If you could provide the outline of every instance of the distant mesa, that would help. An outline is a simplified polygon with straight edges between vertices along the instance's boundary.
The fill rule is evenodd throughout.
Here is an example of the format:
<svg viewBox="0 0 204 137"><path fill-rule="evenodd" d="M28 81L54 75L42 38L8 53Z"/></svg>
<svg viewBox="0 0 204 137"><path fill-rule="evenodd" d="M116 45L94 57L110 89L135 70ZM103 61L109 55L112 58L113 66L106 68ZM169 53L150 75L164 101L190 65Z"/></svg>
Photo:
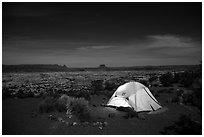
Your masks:
<svg viewBox="0 0 204 137"><path fill-rule="evenodd" d="M98 70L105 70L106 71L110 69L104 64L102 64L98 66Z"/></svg>
<svg viewBox="0 0 204 137"><path fill-rule="evenodd" d="M127 71L146 70L155 70L159 71L164 70L171 70L178 71L192 69L196 69L200 66L198 65L175 65L157 66L138 66L114 67L108 67L104 64L99 65L98 67L92 68L85 67L83 68L77 68L67 67L66 65L50 64L33 64L15 65L8 65L2 64L2 72L57 72L76 71L99 71L97 70L106 71Z"/></svg>
<svg viewBox="0 0 204 137"><path fill-rule="evenodd" d="M99 64L99 68L107 68L105 64L101 64L100 66Z"/></svg>

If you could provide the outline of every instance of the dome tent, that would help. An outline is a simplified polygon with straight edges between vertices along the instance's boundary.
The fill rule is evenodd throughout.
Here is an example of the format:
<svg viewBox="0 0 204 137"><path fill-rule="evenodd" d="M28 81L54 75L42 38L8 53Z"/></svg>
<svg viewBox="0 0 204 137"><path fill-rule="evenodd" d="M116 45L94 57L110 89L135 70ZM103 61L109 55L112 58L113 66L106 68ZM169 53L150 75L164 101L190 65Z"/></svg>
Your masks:
<svg viewBox="0 0 204 137"><path fill-rule="evenodd" d="M124 107L129 107L133 108L136 112L147 111L154 111L158 109L162 108L161 104L157 101L148 88L142 84L138 82L128 82L118 87L117 89L112 96L107 104L107 106Z"/></svg>

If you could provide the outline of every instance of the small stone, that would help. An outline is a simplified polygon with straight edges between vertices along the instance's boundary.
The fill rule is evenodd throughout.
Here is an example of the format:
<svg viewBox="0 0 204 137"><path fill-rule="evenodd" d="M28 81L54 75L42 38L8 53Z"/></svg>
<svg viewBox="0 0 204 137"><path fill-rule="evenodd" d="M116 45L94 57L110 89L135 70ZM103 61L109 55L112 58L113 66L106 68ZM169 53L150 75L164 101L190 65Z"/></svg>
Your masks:
<svg viewBox="0 0 204 137"><path fill-rule="evenodd" d="M103 129L100 125L98 128L102 130Z"/></svg>
<svg viewBox="0 0 204 137"><path fill-rule="evenodd" d="M51 115L49 115L49 119L52 120L57 120L57 118L55 116Z"/></svg>
<svg viewBox="0 0 204 137"><path fill-rule="evenodd" d="M58 117L58 121L62 122L64 120L60 117Z"/></svg>
<svg viewBox="0 0 204 137"><path fill-rule="evenodd" d="M72 124L73 126L77 125L77 122L73 122Z"/></svg>
<svg viewBox="0 0 204 137"><path fill-rule="evenodd" d="M105 125L103 126L107 126L108 124L109 123L105 121L103 124Z"/></svg>

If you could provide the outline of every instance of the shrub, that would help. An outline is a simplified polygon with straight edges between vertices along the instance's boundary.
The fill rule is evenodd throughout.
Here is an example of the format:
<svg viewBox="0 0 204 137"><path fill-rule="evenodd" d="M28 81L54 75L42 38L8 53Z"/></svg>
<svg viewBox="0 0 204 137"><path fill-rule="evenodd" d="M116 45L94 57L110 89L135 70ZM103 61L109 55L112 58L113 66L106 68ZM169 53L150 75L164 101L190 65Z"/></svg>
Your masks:
<svg viewBox="0 0 204 137"><path fill-rule="evenodd" d="M159 94L157 90L155 90L151 89L151 93L152 93L154 97L159 97Z"/></svg>
<svg viewBox="0 0 204 137"><path fill-rule="evenodd" d="M191 94L184 94L182 95L183 101L183 103L186 104L192 105L193 97L193 95Z"/></svg>
<svg viewBox="0 0 204 137"><path fill-rule="evenodd" d="M177 89L176 95L179 96L180 96L185 92L181 89Z"/></svg>
<svg viewBox="0 0 204 137"><path fill-rule="evenodd" d="M147 80L139 80L139 82L148 87L148 83L149 84Z"/></svg>
<svg viewBox="0 0 204 137"><path fill-rule="evenodd" d="M172 86L170 85L174 82L173 78L173 75L169 72L164 74L160 77L160 79L161 83L165 86Z"/></svg>
<svg viewBox="0 0 204 137"><path fill-rule="evenodd" d="M70 98L70 100L68 100L67 105L67 110L68 108L71 112L73 114L78 117L79 120L82 121L89 121L90 119L90 110L88 101L83 98Z"/></svg>
<svg viewBox="0 0 204 137"><path fill-rule="evenodd" d="M193 84L194 83L195 83L197 79L201 79L202 73L203 72L199 71L193 70L195 71L186 71L183 73L179 73L175 74L174 78L174 82L177 82L183 85L183 86L188 88L192 86Z"/></svg>
<svg viewBox="0 0 204 137"><path fill-rule="evenodd" d="M149 82L153 82L153 81L157 80L158 77L157 76L153 76L149 78Z"/></svg>
<svg viewBox="0 0 204 137"><path fill-rule="evenodd" d="M169 100L171 101L169 102L174 103L183 103L179 101L181 101L179 96L175 96Z"/></svg>
<svg viewBox="0 0 204 137"><path fill-rule="evenodd" d="M186 104L195 106L199 108L199 110L202 110L202 90L197 90L192 93L190 94L183 94L182 98L183 96L183 103Z"/></svg>
<svg viewBox="0 0 204 137"><path fill-rule="evenodd" d="M90 110L88 101L83 98L78 98L70 97L66 95L62 95L59 99L57 99L53 97L46 97L39 105L38 110L39 108L39 113L47 113L55 111L64 112L66 112L68 109L74 115L81 121L89 121L90 119Z"/></svg>
<svg viewBox="0 0 204 137"><path fill-rule="evenodd" d="M98 90L99 91L103 90L103 80L93 80L91 83L91 87L93 91L94 94L96 94Z"/></svg>
<svg viewBox="0 0 204 137"><path fill-rule="evenodd" d="M118 86L115 82L114 84L114 81L108 80L104 82L105 91L106 90L111 91L116 89Z"/></svg>
<svg viewBox="0 0 204 137"><path fill-rule="evenodd" d="M12 96L13 90L12 92L9 88L5 87L2 87L2 98L4 99L9 98L14 96Z"/></svg>
<svg viewBox="0 0 204 137"><path fill-rule="evenodd" d="M70 91L66 93L66 95L79 98L81 97L87 99L85 100L90 100L91 99L90 94L92 93L88 90L80 89L74 89L70 90Z"/></svg>
<svg viewBox="0 0 204 137"><path fill-rule="evenodd" d="M202 87L199 89L195 89L194 96L193 105L198 107L200 111L201 110L202 112Z"/></svg>
<svg viewBox="0 0 204 137"><path fill-rule="evenodd" d="M28 91L26 94L26 97L34 97L34 93L32 91Z"/></svg>
<svg viewBox="0 0 204 137"><path fill-rule="evenodd" d="M84 90L79 90L81 91L77 91L75 97L81 98L85 98L86 100L90 100L91 99L90 94L88 91Z"/></svg>
<svg viewBox="0 0 204 137"><path fill-rule="evenodd" d="M16 95L18 98L26 98L26 94L25 94L24 90L20 89L19 90Z"/></svg>
<svg viewBox="0 0 204 137"><path fill-rule="evenodd" d="M64 112L65 111L66 113L67 109L67 103L70 99L70 97L66 95L63 95L57 100L55 106L57 111L58 110L60 112Z"/></svg>
<svg viewBox="0 0 204 137"><path fill-rule="evenodd" d="M194 79L194 74L192 73L187 72L185 73L184 74L181 78L181 84L185 85L183 86L185 87L189 87L193 84L195 77Z"/></svg>
<svg viewBox="0 0 204 137"><path fill-rule="evenodd" d="M166 91L166 89L162 89L157 92L159 93L165 93Z"/></svg>
<svg viewBox="0 0 204 137"><path fill-rule="evenodd" d="M180 119L171 126L167 127L165 127L164 131L160 132L163 134L172 134L187 135L201 135L202 133L202 125L193 121L192 121L190 117L185 115L182 115L178 118Z"/></svg>

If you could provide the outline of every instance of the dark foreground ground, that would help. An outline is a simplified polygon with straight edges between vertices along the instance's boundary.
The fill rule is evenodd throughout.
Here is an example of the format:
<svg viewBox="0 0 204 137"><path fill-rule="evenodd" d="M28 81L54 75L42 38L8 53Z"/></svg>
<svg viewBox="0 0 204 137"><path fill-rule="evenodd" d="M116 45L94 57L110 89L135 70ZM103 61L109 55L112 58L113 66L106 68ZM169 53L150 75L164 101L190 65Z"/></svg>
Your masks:
<svg viewBox="0 0 204 137"><path fill-rule="evenodd" d="M157 99L164 107L160 110L151 114L147 112L139 113L139 117L128 118L128 119L124 117L126 113L110 108L100 106L101 103L106 103L108 100L108 98L102 95L96 95L92 96L90 101L91 111L91 115L99 122L93 123L80 123L73 118L67 118L64 113L50 113L41 115L36 113L37 107L39 103L42 99L38 98L14 99L6 99L2 101L2 134L4 135L8 134L12 135L16 134L21 135L49 135L58 134L81 135L89 134L112 135L145 135L168 134L201 134L202 118L202 114L196 107L174 103L167 101L175 94L173 93L161 93ZM188 117L192 120L189 122L188 118L186 120L185 117ZM192 127L192 123L196 125L196 127ZM162 88L161 86L156 88ZM104 122L101 125L100 122ZM72 123L71 125L66 123ZM173 92L176 88L172 90ZM180 125L178 122L180 120ZM182 117L184 117L182 121ZM177 122L177 126L175 123Z"/></svg>
<svg viewBox="0 0 204 137"><path fill-rule="evenodd" d="M190 71L174 73L165 73L168 71L91 71L69 72L61 72L39 73L35 72L31 73L3 73L2 80L2 135L58 135L62 134L67 135L141 135L154 135L167 134L174 135L180 134L184 135L195 134L202 134L202 84L201 69L195 69ZM138 113L138 117L127 117L127 112L119 111L113 108L103 107L102 104L106 104L118 86L129 81L137 81L141 75L143 84L151 84L150 90L157 100L162 104L163 108L150 114L149 112L144 112ZM75 97L75 104L76 102L76 98L84 98L80 105L81 106L87 105L90 109L90 122L85 122L79 121L83 113L76 113L69 117L66 114L66 109L62 112L51 111L50 113L39 114L39 105L44 99L42 98L51 97L57 98L63 94L73 97ZM74 112L84 112L84 110L78 106L76 110L83 110ZM50 105L49 101L46 105Z"/></svg>

